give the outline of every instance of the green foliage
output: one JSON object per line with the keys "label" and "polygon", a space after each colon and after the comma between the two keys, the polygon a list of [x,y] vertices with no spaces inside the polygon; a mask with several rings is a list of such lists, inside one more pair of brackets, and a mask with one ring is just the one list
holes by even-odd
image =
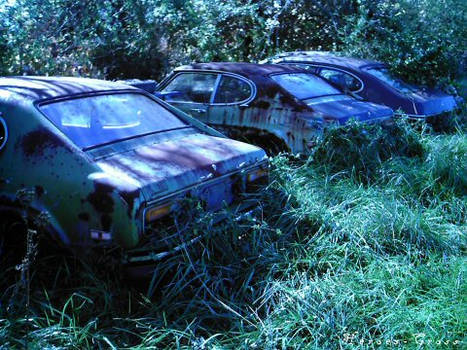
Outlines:
{"label": "green foliage", "polygon": [[331,0],[312,1],[300,0],[230,0],[221,2],[210,0],[107,0],[101,1],[79,0],[18,0],[0,8],[0,59],[2,74],[69,74],[113,78],[147,78],[160,79],[176,66],[194,61],[256,61],[282,51],[303,50],[325,50],[340,51],[356,56],[379,59],[392,65],[397,72],[414,82],[430,84],[444,83],[463,74],[466,49],[465,0],[416,0],[383,1]]}
{"label": "green foliage", "polygon": [[379,124],[371,124],[363,125],[357,122],[350,122],[345,128],[335,127],[327,130],[319,144],[313,149],[311,165],[323,166],[330,172],[348,172],[360,182],[367,183],[380,177],[379,171],[382,163],[394,156],[411,157],[423,157],[424,151],[420,138],[409,125],[406,118],[395,119],[394,124],[383,126]]}
{"label": "green foliage", "polygon": [[[448,348],[459,348],[465,339],[466,272],[465,239],[467,211],[465,176],[467,138],[463,132],[439,135],[404,122],[399,122],[391,129],[352,125],[351,131],[330,130],[318,143],[316,153],[305,161],[279,155],[272,160],[272,183],[252,199],[258,200],[259,215],[239,222],[232,219],[213,226],[208,221],[197,224],[194,229],[212,234],[193,250],[158,263],[150,282],[139,286],[122,278],[122,273],[110,252],[97,254],[86,261],[61,254],[40,254],[31,269],[31,307],[29,312],[10,312],[4,307],[12,296],[12,289],[5,287],[0,299],[0,343],[7,347],[22,347],[28,338],[29,348],[216,348],[274,349],[281,348],[356,348],[362,340],[365,348],[388,342],[406,348],[429,348],[428,342],[441,342]],[[331,146],[339,148],[351,158],[323,151]],[[375,133],[376,145],[363,134],[363,130]]]}
{"label": "green foliage", "polygon": [[[465,112],[439,134],[400,119],[391,127],[351,124],[345,129],[330,129],[321,137],[312,155],[304,161],[283,156],[272,159],[272,184],[257,196],[259,212],[255,219],[232,220],[213,226],[207,222],[198,224],[193,230],[212,233],[197,249],[159,263],[148,286],[125,280],[112,252],[99,253],[85,260],[59,253],[39,254],[31,267],[31,306],[28,311],[8,276],[20,274],[12,268],[0,271],[0,348],[70,348],[242,348],[246,349],[309,348],[345,348],[377,348],[389,341],[396,347],[429,348],[428,342],[442,342],[445,347],[461,348],[453,342],[465,342],[467,196]],[[454,78],[462,73],[465,45],[465,0],[400,0],[396,1],[338,0],[309,1],[301,0],[230,0],[221,2],[209,0],[18,0],[0,4],[0,74],[61,74],[116,78],[133,77],[161,79],[172,67],[195,60],[257,60],[282,51],[310,49],[333,50],[386,61],[412,81],[430,84]]]}
{"label": "green foliage", "polygon": [[341,29],[342,47],[343,51],[358,57],[374,58],[389,63],[397,73],[404,77],[409,81],[431,85],[447,82],[464,74],[467,30],[465,24],[466,2],[462,0],[416,0],[401,0],[397,1],[387,0],[380,1],[362,0],[358,12],[347,17],[345,26]]}

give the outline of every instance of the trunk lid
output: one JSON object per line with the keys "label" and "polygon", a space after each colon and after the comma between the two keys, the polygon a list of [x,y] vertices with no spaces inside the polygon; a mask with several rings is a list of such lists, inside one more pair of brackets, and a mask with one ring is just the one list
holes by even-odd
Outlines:
{"label": "trunk lid", "polygon": [[418,114],[427,116],[431,116],[447,112],[453,111],[457,106],[454,96],[449,95],[444,93],[440,91],[430,90],[422,90],[410,94],[410,96],[413,100],[417,113]]}
{"label": "trunk lid", "polygon": [[255,146],[229,139],[196,133],[188,136],[157,143],[142,145],[121,153],[116,153],[101,157],[97,162],[102,171],[114,178],[122,179],[122,183],[131,184],[139,189],[146,202],[151,202],[160,198],[188,187],[218,178],[225,175],[237,172],[241,169],[262,160],[266,157],[265,153],[262,149]]}
{"label": "trunk lid", "polygon": [[319,99],[307,101],[307,103],[313,110],[318,112],[329,118],[336,120],[340,124],[345,124],[350,118],[354,118],[360,121],[364,121],[369,122],[392,118],[393,112],[391,108],[373,103],[361,101],[347,96],[342,95],[340,98],[329,99]]}

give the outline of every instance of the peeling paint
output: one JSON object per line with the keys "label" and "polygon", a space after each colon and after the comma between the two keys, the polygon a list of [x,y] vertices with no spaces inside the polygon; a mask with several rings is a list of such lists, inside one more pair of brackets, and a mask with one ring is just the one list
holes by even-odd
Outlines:
{"label": "peeling paint", "polygon": [[53,149],[64,146],[63,141],[56,135],[52,133],[48,130],[44,128],[39,129],[35,130],[28,133],[21,138],[20,146],[25,156],[29,157],[36,156],[43,156],[46,149]]}
{"label": "peeling paint", "polygon": [[3,207],[19,209],[19,203],[13,199],[17,190],[21,188],[35,189],[36,196],[33,205],[39,210],[46,210],[51,216],[51,235],[66,246],[80,247],[94,244],[89,232],[109,232],[113,243],[127,250],[143,244],[144,210],[149,206],[156,205],[162,200],[190,195],[196,200],[202,201],[211,210],[218,210],[222,204],[241,200],[240,193],[234,185],[238,178],[244,175],[239,166],[252,167],[265,166],[265,152],[257,147],[226,138],[176,111],[172,112],[191,126],[168,132],[156,133],[97,147],[91,150],[81,149],[51,124],[36,106],[46,99],[78,98],[111,93],[128,92],[129,86],[87,79],[65,78],[20,77],[16,78],[0,78],[0,105],[6,105],[12,120],[9,126],[13,131],[10,141],[13,147],[5,147],[0,154],[0,211]]}
{"label": "peeling paint", "polygon": [[[222,62],[200,63],[180,67],[160,83],[159,89],[163,89],[168,85],[175,74],[212,72],[218,74],[227,73],[231,75],[236,74],[252,82],[256,88],[256,97],[245,106],[233,104],[216,104],[206,105],[207,113],[194,116],[200,120],[225,132],[231,137],[249,141],[263,147],[269,144],[272,137],[284,145],[276,149],[282,150],[287,149],[295,153],[309,151],[308,144],[320,134],[324,125],[331,119],[343,125],[351,117],[363,120],[368,120],[392,117],[392,112],[389,108],[359,101],[347,96],[350,101],[345,103],[337,102],[331,103],[307,104],[296,97],[293,91],[288,91],[270,77],[276,74],[311,73],[295,67],[284,65]],[[194,107],[194,102],[167,101],[189,114]],[[323,79],[322,84],[328,85]],[[240,130],[247,131],[240,134]]]}

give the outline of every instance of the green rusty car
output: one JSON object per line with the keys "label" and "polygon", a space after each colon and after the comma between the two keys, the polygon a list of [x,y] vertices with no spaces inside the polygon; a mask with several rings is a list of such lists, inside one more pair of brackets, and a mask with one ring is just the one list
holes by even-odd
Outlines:
{"label": "green rusty car", "polygon": [[[261,148],[230,139],[146,92],[124,84],[81,78],[17,77],[0,79],[0,218],[1,222],[0,251],[5,251],[9,237],[19,234],[13,230],[24,217],[24,209],[17,197],[18,190],[33,190],[35,194],[27,208],[29,214],[46,212],[49,216],[47,232],[62,245],[82,252],[97,246],[116,246],[122,248],[124,263],[149,265],[198,239],[187,232],[180,235],[170,218],[180,207],[183,200],[189,198],[202,206],[207,213],[212,213],[212,220],[220,220],[227,209],[237,217],[244,215],[254,208],[255,202],[247,200],[249,192],[257,191],[257,183],[267,180],[268,162],[265,153]],[[172,231],[172,240],[166,235]]]}

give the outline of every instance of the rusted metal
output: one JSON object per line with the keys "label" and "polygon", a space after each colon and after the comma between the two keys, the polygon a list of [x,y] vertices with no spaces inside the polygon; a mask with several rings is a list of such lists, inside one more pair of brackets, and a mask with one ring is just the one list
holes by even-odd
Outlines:
{"label": "rusted metal", "polygon": [[275,74],[308,73],[296,67],[271,64],[264,64],[217,62],[215,63],[200,63],[179,67],[160,83],[158,87],[159,94],[163,96],[164,92],[176,76],[187,73],[227,75],[248,80],[255,88],[253,96],[247,102],[231,103],[215,103],[212,97],[210,103],[197,103],[167,99],[168,102],[206,123],[239,140],[247,140],[260,146],[265,147],[273,142],[276,147],[272,147],[273,152],[279,150],[288,150],[294,153],[308,152],[313,141],[322,131],[328,119],[342,123],[351,117],[367,121],[392,118],[392,110],[386,107],[355,100],[350,97],[345,101],[330,103],[308,104],[296,97],[292,91],[288,91],[271,78]]}
{"label": "rusted metal", "polygon": [[[0,109],[9,131],[8,141],[0,152],[0,211],[17,210],[15,194],[19,188],[34,189],[36,194],[31,204],[33,210],[38,212],[47,211],[50,215],[49,233],[65,246],[78,248],[96,246],[104,244],[116,244],[124,249],[130,249],[143,245],[144,227],[143,213],[147,208],[157,205],[160,201],[189,196],[196,198],[196,193],[203,193],[199,199],[214,203],[211,210],[218,210],[217,203],[231,204],[242,201],[241,188],[235,186],[237,181],[244,182],[249,171],[259,167],[267,167],[267,159],[263,150],[251,145],[229,139],[151,95],[125,85],[95,80],[70,78],[0,78]],[[118,141],[88,149],[78,146],[41,111],[41,104],[72,99],[123,93],[142,95],[154,102],[156,114],[159,107],[167,110],[186,123],[186,127]],[[207,191],[215,180],[223,191]]]}

